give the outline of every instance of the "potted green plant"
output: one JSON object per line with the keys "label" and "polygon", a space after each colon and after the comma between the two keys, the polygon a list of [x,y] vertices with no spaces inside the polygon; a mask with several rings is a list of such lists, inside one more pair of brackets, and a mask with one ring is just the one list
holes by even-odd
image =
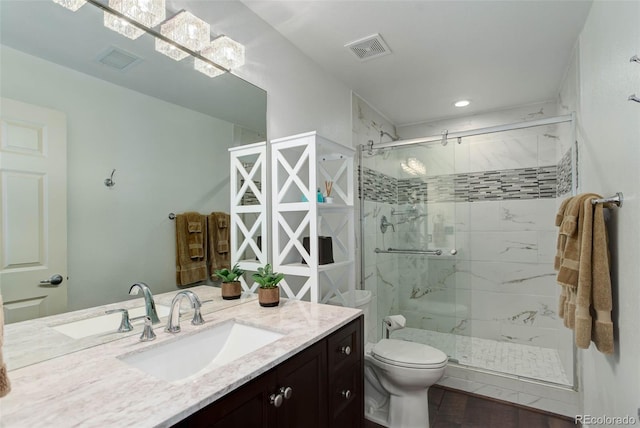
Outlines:
{"label": "potted green plant", "polygon": [[238,299],[241,295],[241,284],[238,278],[245,273],[245,270],[240,269],[238,264],[235,264],[230,270],[226,268],[217,270],[214,273],[222,282],[221,290],[222,298],[226,300]]}
{"label": "potted green plant", "polygon": [[264,307],[273,307],[279,305],[279,288],[277,284],[284,278],[284,274],[271,271],[273,267],[269,264],[265,264],[264,268],[258,268],[258,271],[251,276],[260,285],[258,292],[259,304]]}

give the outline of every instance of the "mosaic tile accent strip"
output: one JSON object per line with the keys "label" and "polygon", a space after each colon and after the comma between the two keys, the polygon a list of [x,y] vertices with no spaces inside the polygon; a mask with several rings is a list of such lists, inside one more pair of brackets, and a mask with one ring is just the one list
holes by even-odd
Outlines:
{"label": "mosaic tile accent strip", "polygon": [[471,202],[493,200],[556,198],[557,166],[540,167],[478,172],[463,174],[457,174],[397,180],[398,203],[403,204],[407,203],[434,202]]}
{"label": "mosaic tile accent strip", "polygon": [[571,189],[570,153],[569,152],[568,184],[561,181],[567,177],[559,177],[566,172],[566,155],[558,166],[554,165],[539,167],[477,172],[469,173],[433,176],[421,178],[398,179],[365,167],[364,172],[364,199],[376,202],[405,204],[443,202],[470,202],[496,200],[554,198],[565,193],[565,188]]}
{"label": "mosaic tile accent strip", "polygon": [[571,150],[568,150],[557,165],[557,196],[565,195],[571,193],[572,189],[572,180],[573,182],[571,163]]}
{"label": "mosaic tile accent strip", "polygon": [[363,191],[365,199],[370,201],[394,204],[398,204],[398,179],[365,167],[362,168],[363,174]]}

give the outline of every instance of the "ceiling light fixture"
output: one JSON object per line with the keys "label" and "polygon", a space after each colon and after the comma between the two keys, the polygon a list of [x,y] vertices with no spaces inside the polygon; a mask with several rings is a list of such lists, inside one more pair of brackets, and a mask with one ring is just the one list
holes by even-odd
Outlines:
{"label": "ceiling light fixture", "polygon": [[55,3],[60,5],[70,10],[75,12],[76,11],[85,4],[86,4],[86,0],[53,0]]}
{"label": "ceiling light fixture", "polygon": [[[109,0],[109,6],[129,18],[149,28],[156,26],[166,19],[165,0]],[[105,11],[104,14],[104,26],[131,39],[136,39],[146,32],[121,18]]]}
{"label": "ceiling light fixture", "polygon": [[[161,25],[159,33],[178,44],[192,51],[199,51],[203,49],[210,40],[210,25],[189,12],[183,11]],[[190,54],[156,37],[156,42],[155,49],[164,54],[177,61],[181,60]]]}
{"label": "ceiling light fixture", "polygon": [[466,107],[471,104],[469,100],[460,100],[454,103],[455,108],[456,107],[461,108]]}
{"label": "ceiling light fixture", "polygon": [[[217,64],[229,69],[234,69],[244,65],[245,59],[245,49],[243,45],[226,36],[221,36],[211,41],[212,42],[201,51],[201,55]],[[194,64],[195,69],[211,77],[214,77],[223,73],[223,70],[218,69],[207,63],[196,58]]]}

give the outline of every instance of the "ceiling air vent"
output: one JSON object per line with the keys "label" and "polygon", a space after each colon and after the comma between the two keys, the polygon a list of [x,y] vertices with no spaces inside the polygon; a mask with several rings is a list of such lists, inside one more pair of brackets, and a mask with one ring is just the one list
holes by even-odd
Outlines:
{"label": "ceiling air vent", "polygon": [[349,43],[345,45],[360,61],[364,61],[392,53],[389,48],[379,34],[375,34]]}
{"label": "ceiling air vent", "polygon": [[118,48],[111,46],[103,52],[97,57],[97,61],[107,66],[120,71],[126,71],[126,70],[143,60],[135,55]]}

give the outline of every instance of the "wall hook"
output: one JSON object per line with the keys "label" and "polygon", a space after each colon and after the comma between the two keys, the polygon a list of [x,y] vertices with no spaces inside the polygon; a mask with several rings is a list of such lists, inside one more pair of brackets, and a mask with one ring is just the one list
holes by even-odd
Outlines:
{"label": "wall hook", "polygon": [[633,94],[628,97],[628,101],[634,101],[640,103],[640,98],[639,98],[634,94]]}
{"label": "wall hook", "polygon": [[105,179],[104,182],[105,186],[109,188],[111,188],[115,185],[115,181],[113,179],[114,174],[116,170],[117,169],[113,169],[110,177]]}
{"label": "wall hook", "polygon": [[639,59],[638,55],[634,55],[630,58],[630,62],[635,62],[640,63],[640,57]]}

